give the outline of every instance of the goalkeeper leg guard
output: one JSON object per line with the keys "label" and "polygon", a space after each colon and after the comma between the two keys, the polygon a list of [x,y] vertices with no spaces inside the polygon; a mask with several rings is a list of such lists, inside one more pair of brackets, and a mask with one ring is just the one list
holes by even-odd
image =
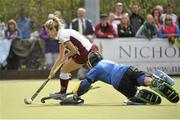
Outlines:
{"label": "goalkeeper leg guard", "polygon": [[151,89],[152,89],[158,93],[162,96],[166,98],[168,100],[173,103],[177,103],[179,101],[179,97],[178,93],[174,90],[172,86],[167,83],[162,81],[159,79],[154,79],[152,82],[152,84]]}
{"label": "goalkeeper leg guard", "polygon": [[131,99],[130,98],[131,101],[136,102],[147,103],[152,105],[156,104],[160,104],[161,102],[161,100],[160,96],[159,96],[156,94],[148,90],[144,89],[140,90],[138,90],[134,97]]}

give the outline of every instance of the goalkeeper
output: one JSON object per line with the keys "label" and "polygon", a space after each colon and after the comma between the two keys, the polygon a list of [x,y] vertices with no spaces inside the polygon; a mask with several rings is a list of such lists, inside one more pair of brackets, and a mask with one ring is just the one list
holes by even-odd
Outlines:
{"label": "goalkeeper", "polygon": [[[176,104],[179,100],[179,96],[177,92],[172,88],[171,84],[167,84],[172,82],[173,81],[168,81],[153,74],[149,74],[145,72],[141,71],[134,67],[126,64],[118,64],[108,60],[103,60],[102,56],[97,52],[91,52],[88,57],[88,65],[91,69],[88,73],[86,79],[80,82],[80,83],[73,91],[74,94],[73,97],[68,97],[60,102],[61,105],[70,105],[81,104],[85,101],[79,97],[87,92],[90,88],[92,83],[97,82],[95,81],[99,80],[106,83],[111,85],[118,91],[127,97],[128,101],[126,101],[126,104],[131,104],[135,105],[144,104],[160,104],[161,102],[161,97],[157,94],[159,94],[167,99],[171,102]],[[149,90],[144,89],[140,89],[136,88],[139,86],[148,86],[153,89],[156,93],[153,92]]]}

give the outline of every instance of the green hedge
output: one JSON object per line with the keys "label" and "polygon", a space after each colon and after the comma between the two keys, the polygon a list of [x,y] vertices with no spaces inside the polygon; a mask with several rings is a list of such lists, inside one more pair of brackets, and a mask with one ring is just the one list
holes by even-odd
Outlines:
{"label": "green hedge", "polygon": [[[16,20],[20,17],[19,12],[21,9],[23,7],[29,16],[30,17],[36,21],[38,27],[47,19],[47,15],[50,13],[54,12],[56,10],[61,10],[63,14],[64,19],[66,19],[69,23],[75,16],[76,18],[76,14],[77,8],[85,6],[84,5],[84,0],[0,0],[0,19],[6,22],[10,19],[13,18]],[[124,4],[126,12],[130,13],[130,6],[133,2],[137,2],[140,3],[141,7],[141,14],[144,16],[151,11],[154,6],[158,4],[166,5],[168,1],[169,0],[100,0],[100,12],[107,12],[114,11],[114,6],[116,2],[121,2]],[[170,0],[177,6],[175,7],[176,13],[180,13],[180,0]]]}

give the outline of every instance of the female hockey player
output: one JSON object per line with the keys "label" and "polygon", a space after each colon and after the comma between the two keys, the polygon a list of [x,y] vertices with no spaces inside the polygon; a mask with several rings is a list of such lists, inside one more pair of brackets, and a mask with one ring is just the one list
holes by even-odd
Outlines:
{"label": "female hockey player", "polygon": [[[82,65],[86,63],[88,59],[88,54],[92,51],[96,51],[96,47],[85,37],[76,31],[71,29],[63,29],[63,25],[60,23],[58,18],[54,17],[53,19],[49,19],[44,25],[47,32],[50,37],[55,39],[59,41],[59,54],[50,72],[49,77],[49,78],[53,78],[55,74],[55,71],[61,66],[59,78],[60,78],[60,92],[57,93],[58,94],[65,94],[67,89],[68,83],[71,78],[71,72],[80,68],[81,66]],[[68,52],[65,52],[65,48],[66,50]],[[52,96],[56,94],[55,92],[55,94],[52,94]]]}

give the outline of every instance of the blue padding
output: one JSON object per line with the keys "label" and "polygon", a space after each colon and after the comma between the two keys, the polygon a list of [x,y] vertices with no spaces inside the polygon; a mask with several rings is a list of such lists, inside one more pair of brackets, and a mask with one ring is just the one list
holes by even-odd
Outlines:
{"label": "blue padding", "polygon": [[144,85],[144,81],[145,75],[140,75],[142,76],[138,77],[137,81],[139,86],[143,86]]}
{"label": "blue padding", "polygon": [[77,92],[77,95],[80,96],[87,92],[89,89],[91,85],[91,83],[88,83],[90,82],[86,79],[84,80],[83,80],[80,84],[79,88]]}
{"label": "blue padding", "polygon": [[157,70],[156,72],[155,70],[155,75],[159,76],[159,77],[172,86],[176,83],[175,82],[172,78],[162,71],[161,70]]}

